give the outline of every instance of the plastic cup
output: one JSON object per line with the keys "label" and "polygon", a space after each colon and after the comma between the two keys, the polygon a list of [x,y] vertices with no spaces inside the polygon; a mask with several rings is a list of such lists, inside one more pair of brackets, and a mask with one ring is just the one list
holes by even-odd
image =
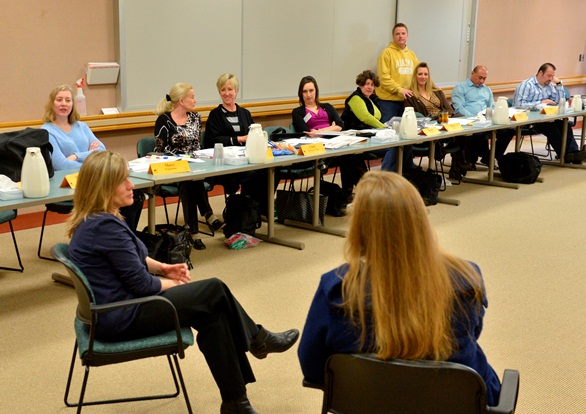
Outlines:
{"label": "plastic cup", "polygon": [[223,144],[221,143],[217,143],[214,145],[213,160],[215,165],[223,165],[224,160],[223,149]]}

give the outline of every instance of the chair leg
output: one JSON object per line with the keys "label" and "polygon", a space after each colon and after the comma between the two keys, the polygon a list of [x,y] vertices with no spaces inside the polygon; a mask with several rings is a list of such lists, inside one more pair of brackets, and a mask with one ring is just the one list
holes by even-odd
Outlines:
{"label": "chair leg", "polygon": [[[179,362],[176,354],[173,354],[173,358],[179,379],[181,387],[181,389],[183,393],[185,401],[188,411],[189,414],[192,414],[192,410],[188,395],[182,374],[180,368]],[[175,374],[172,369],[174,380],[175,378]],[[171,362],[169,359],[169,363]]]}
{"label": "chair leg", "polygon": [[87,386],[89,376],[90,366],[84,366],[84,376],[78,403],[72,403],[68,401],[76,358],[77,348],[77,341],[76,341],[73,352],[65,393],[64,398],[64,402],[67,407],[77,407],[77,413],[80,414],[83,406],[110,404],[120,403],[174,398],[183,392],[189,414],[193,414],[191,406],[177,356],[173,353],[174,365],[173,365],[171,358],[168,354],[167,358],[175,388],[174,393],[148,396],[134,397],[106,400],[84,402],[85,393]]}
{"label": "chair leg", "polygon": [[76,359],[77,346],[77,342],[76,340],[74,347],[71,362],[67,381],[65,393],[64,398],[64,402],[67,407],[73,407],[77,405],[78,404],[73,404],[68,402],[69,392],[70,390],[73,373],[74,368]]}
{"label": "chair leg", "polygon": [[164,208],[166,219],[167,224],[169,224],[170,223],[168,215],[166,200],[166,197],[161,197],[163,198]]}
{"label": "chair leg", "polygon": [[182,199],[178,198],[176,211],[175,220],[175,225],[177,225],[178,220],[178,216],[180,208],[181,200]]}
{"label": "chair leg", "polygon": [[14,271],[18,271],[23,272],[24,268],[21,259],[16,239],[11,219],[8,223],[10,228],[11,234],[17,257],[20,269],[16,268],[6,267],[0,267],[0,269]]}
{"label": "chair leg", "polygon": [[43,216],[42,226],[40,236],[37,254],[38,257],[45,260],[56,261],[53,257],[44,256],[41,254],[44,231],[46,222],[46,218],[49,211],[49,210],[46,209]]}

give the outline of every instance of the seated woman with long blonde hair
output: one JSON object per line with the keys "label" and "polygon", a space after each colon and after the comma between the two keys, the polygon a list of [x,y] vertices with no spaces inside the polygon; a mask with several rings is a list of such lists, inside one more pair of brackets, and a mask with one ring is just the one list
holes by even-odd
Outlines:
{"label": "seated woman with long blonde hair", "polygon": [[481,331],[484,312],[487,302],[481,275],[477,266],[446,252],[440,248],[428,218],[423,201],[416,188],[400,175],[383,171],[372,171],[365,174],[357,186],[351,214],[345,254],[347,263],[323,275],[311,306],[298,350],[301,366],[305,379],[313,383],[323,383],[326,358],[336,353],[373,353],[381,359],[394,359],[450,361],[466,365],[477,371],[487,384],[487,405],[494,406],[498,400],[501,384],[477,341]]}

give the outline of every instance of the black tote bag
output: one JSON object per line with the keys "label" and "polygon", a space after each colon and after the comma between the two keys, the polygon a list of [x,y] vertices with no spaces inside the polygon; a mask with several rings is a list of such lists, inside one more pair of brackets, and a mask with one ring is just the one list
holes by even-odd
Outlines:
{"label": "black tote bag", "polygon": [[[312,224],[313,216],[314,196],[313,192],[277,190],[276,206],[278,222],[282,223],[287,219],[305,223]],[[319,225],[324,226],[324,218],[326,210],[328,197],[320,194],[319,199]]]}
{"label": "black tote bag", "polygon": [[21,181],[21,171],[26,151],[28,147],[39,147],[46,163],[48,172],[51,178],[54,174],[54,170],[51,159],[53,148],[49,141],[49,136],[48,131],[41,129],[27,128],[23,130],[0,134],[0,174],[5,175],[15,182]]}

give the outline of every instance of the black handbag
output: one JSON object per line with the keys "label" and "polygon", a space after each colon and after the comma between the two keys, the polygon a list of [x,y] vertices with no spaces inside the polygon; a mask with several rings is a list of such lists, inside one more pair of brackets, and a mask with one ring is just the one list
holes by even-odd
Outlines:
{"label": "black handbag", "polygon": [[27,148],[32,147],[38,147],[40,148],[48,170],[49,177],[54,176],[54,170],[51,159],[53,148],[49,141],[49,136],[48,131],[41,129],[27,128],[23,130],[0,134],[0,174],[5,175],[15,182],[21,181],[21,170]]}
{"label": "black handbag", "polygon": [[190,259],[192,247],[192,241],[188,226],[178,226],[170,224],[160,224],[155,226],[155,234],[150,234],[146,226],[142,232],[135,231],[135,235],[144,243],[148,251],[148,256],[154,259],[168,264],[187,263],[189,269],[194,268]]}
{"label": "black handbag", "polygon": [[[286,219],[294,221],[312,224],[313,220],[314,202],[314,195],[313,191],[297,191],[277,190],[276,204],[277,218],[278,222],[283,223]],[[319,199],[319,225],[324,226],[324,218],[327,206],[328,197],[320,194]]]}

